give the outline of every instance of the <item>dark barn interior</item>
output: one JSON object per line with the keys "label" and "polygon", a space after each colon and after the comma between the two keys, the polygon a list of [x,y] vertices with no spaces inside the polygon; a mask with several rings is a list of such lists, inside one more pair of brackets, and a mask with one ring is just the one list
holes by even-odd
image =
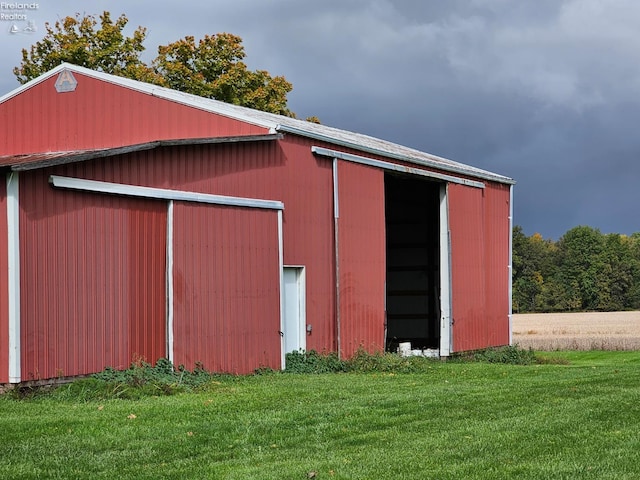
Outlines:
{"label": "dark barn interior", "polygon": [[419,177],[390,173],[386,173],[385,178],[386,255],[386,350],[396,351],[400,342],[411,342],[411,349],[438,349],[440,340],[439,309],[440,272],[439,223],[440,183]]}

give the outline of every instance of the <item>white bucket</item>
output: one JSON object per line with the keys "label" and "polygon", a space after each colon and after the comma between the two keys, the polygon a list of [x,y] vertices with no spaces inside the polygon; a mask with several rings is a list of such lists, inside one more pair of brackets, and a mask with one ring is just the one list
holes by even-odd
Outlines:
{"label": "white bucket", "polygon": [[405,357],[411,355],[411,343],[409,342],[401,342],[403,343],[399,343],[398,350],[399,355]]}

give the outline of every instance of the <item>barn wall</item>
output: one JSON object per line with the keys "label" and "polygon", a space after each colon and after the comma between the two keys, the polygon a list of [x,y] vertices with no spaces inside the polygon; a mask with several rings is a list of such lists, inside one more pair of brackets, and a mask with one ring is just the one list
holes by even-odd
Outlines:
{"label": "barn wall", "polygon": [[[164,261],[166,210],[165,202],[121,199],[105,196],[55,191],[45,181],[52,174],[113,182],[282,201],[285,206],[283,214],[284,265],[305,265],[306,276],[307,322],[314,327],[306,348],[331,351],[336,349],[336,287],[332,160],[311,155],[310,146],[319,143],[288,134],[281,141],[166,147],[88,162],[68,164],[22,175],[21,192],[29,190],[21,219],[22,251],[46,251],[46,247],[64,249],[69,242],[87,258],[97,258],[85,267],[79,260],[66,267],[62,260],[35,261],[23,257],[21,266],[29,272],[22,282],[24,304],[27,300],[26,288],[36,288],[35,277],[50,278],[64,286],[70,281],[59,272],[80,271],[102,265],[114,277],[135,268],[146,278],[152,268],[161,268],[160,283],[148,283],[138,295],[150,295],[149,309],[164,317]],[[449,196],[452,251],[454,351],[508,343],[507,265],[508,245],[501,254],[491,245],[508,240],[508,187],[489,184],[485,190],[451,184]],[[339,226],[341,354],[349,357],[361,345],[369,350],[384,349],[385,255],[384,172],[376,168],[340,161],[338,175],[340,206]],[[77,312],[68,327],[60,320],[68,308],[102,321],[107,319],[68,300],[57,300],[67,294],[61,286],[50,292],[41,287],[33,291],[44,299],[23,318],[22,341],[32,341],[23,349],[23,375],[44,376],[41,364],[46,365],[47,375],[72,374],[74,363],[85,354],[83,349],[70,360],[60,361],[60,353],[48,353],[50,345],[63,342],[64,348],[85,337]],[[196,314],[186,310],[178,312],[183,322],[176,322],[176,362],[187,365],[205,359],[218,369],[242,372],[276,363],[273,339],[267,339],[262,350],[254,350],[256,338],[244,338],[244,343],[231,343],[239,349],[247,347],[257,355],[237,364],[226,352],[217,358],[204,343],[198,346],[193,356],[182,342],[179,327],[186,337],[196,330],[212,340],[214,327],[202,314],[204,307]],[[144,233],[153,231],[152,258],[141,267],[115,263],[114,259],[137,241],[121,246],[116,239],[84,247],[80,233],[74,238],[64,238],[79,226],[86,230],[89,206],[98,223],[112,221],[116,231],[128,216],[127,209],[140,209]],[[188,256],[188,234],[200,234],[213,210],[202,211],[178,204],[176,222],[183,222],[178,230],[185,235],[176,246],[184,250],[173,266],[196,275],[195,261],[205,259],[205,243],[198,244],[199,255]],[[241,309],[238,303],[235,313],[251,324],[223,324],[227,337],[235,341],[235,334],[252,328],[267,334],[279,320],[279,311],[265,307],[262,317]],[[134,352],[122,339],[114,356],[126,366]],[[153,346],[142,346],[151,352],[161,351],[166,332],[154,326]],[[243,230],[241,214],[221,220],[232,231],[261,235]],[[48,314],[44,301],[54,295],[57,312]],[[202,293],[208,279],[197,279],[192,286]],[[227,264],[226,275],[236,275],[237,267]],[[53,240],[44,242],[44,232],[54,231]],[[253,285],[259,289],[266,281],[266,276]],[[100,344],[78,349],[103,348]],[[142,251],[150,247],[135,244]]]}
{"label": "barn wall", "polygon": [[341,356],[350,357],[360,346],[369,351],[380,351],[384,349],[385,295],[385,278],[386,274],[384,180],[384,172],[379,169],[347,162],[338,161],[338,172],[339,220],[338,219],[340,322]]}
{"label": "barn wall", "polygon": [[0,383],[7,383],[9,380],[8,373],[9,363],[9,344],[8,333],[9,329],[8,320],[8,247],[7,243],[8,239],[7,232],[7,199],[6,182],[4,174],[0,180]]}
{"label": "barn wall", "polygon": [[462,351],[509,344],[508,258],[509,224],[509,187],[487,183],[487,188],[481,189],[454,184],[449,184],[449,220],[451,236],[451,269],[452,285],[453,351]]}
{"label": "barn wall", "polygon": [[[35,172],[24,173],[24,177],[38,176],[38,181],[29,181],[21,191],[34,198],[22,200],[22,208],[33,208],[33,213],[23,223],[24,228],[42,232],[56,228],[56,222],[72,222],[77,210],[82,208],[78,199],[88,196],[94,202],[97,195],[55,191],[45,181],[52,174],[104,181],[245,197],[280,200],[286,205],[283,213],[284,263],[290,265],[304,265],[306,269],[307,322],[313,325],[313,333],[307,337],[307,349],[335,350],[335,294],[332,173],[330,160],[314,158],[307,144],[289,136],[286,142],[273,142],[241,143],[230,145],[191,146],[164,148],[100,160],[58,166]],[[272,352],[268,349],[268,363],[264,355],[254,358],[256,363],[250,366],[247,362],[240,367],[243,371],[272,363]],[[23,272],[23,282],[33,281],[40,272],[37,265],[28,263]],[[23,337],[34,335],[41,329],[48,336],[47,325],[35,324],[28,328],[23,328]],[[38,349],[50,346],[39,340],[31,352],[22,354],[33,357]],[[42,261],[52,261],[59,266],[61,262],[45,258],[56,253],[51,248],[43,252]],[[64,201],[56,203],[51,200],[50,195],[63,195]],[[36,360],[30,360],[25,373],[34,371]],[[273,318],[256,318],[256,322],[273,322]],[[26,290],[23,290],[23,302],[27,301]],[[203,361],[194,357],[188,361]],[[37,374],[44,375],[40,366]]]}
{"label": "barn wall", "polygon": [[50,187],[45,171],[34,171],[20,175],[21,327],[21,365],[23,381],[84,374],[99,371],[108,366],[122,368],[139,359],[152,362],[166,355],[165,273],[166,269],[166,202],[57,190]]}
{"label": "barn wall", "polygon": [[183,364],[191,370],[199,361],[210,370],[237,373],[249,373],[259,366],[279,369],[281,365],[280,282],[278,220],[276,211],[216,206],[175,202],[174,207],[174,265],[173,269],[174,289],[174,364]]}
{"label": "barn wall", "polygon": [[[183,105],[79,74],[73,73],[78,82],[75,92],[57,93],[55,87],[56,76],[38,84],[0,104],[0,117],[13,119],[0,125],[0,155],[102,148],[136,144],[156,140],[262,134],[267,133],[266,129]],[[23,112],[38,112],[28,116]]]}
{"label": "barn wall", "polygon": [[310,153],[310,141],[298,137],[288,136],[281,143],[282,153],[286,166],[282,175],[281,198],[284,202],[284,265],[305,265],[307,324],[312,325],[312,333],[306,337],[306,350],[327,351],[335,351],[337,341],[335,327],[336,303],[335,251],[333,205],[333,177],[331,160],[324,158],[316,158]]}

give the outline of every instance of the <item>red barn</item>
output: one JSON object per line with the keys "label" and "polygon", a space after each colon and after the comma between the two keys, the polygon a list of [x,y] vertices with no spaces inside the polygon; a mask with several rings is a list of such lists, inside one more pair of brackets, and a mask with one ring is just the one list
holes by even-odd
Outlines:
{"label": "red barn", "polygon": [[190,369],[198,362],[210,370],[245,374],[259,367],[282,368],[286,351],[299,350],[336,351],[347,358],[360,348],[372,351],[395,349],[401,341],[448,356],[453,352],[510,344],[510,259],[512,179],[361,134],[231,105],[70,65],[64,64],[0,98],[0,165],[5,176],[0,185],[0,384],[93,373],[106,367],[125,368],[136,358],[152,362],[163,356]]}

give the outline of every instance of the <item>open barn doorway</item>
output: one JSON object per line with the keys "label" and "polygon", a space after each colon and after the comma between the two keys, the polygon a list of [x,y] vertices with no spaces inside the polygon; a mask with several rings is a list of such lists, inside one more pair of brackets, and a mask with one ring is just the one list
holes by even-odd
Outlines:
{"label": "open barn doorway", "polygon": [[413,350],[439,349],[440,345],[440,210],[440,183],[420,177],[391,173],[385,173],[386,270],[386,350],[396,351],[400,343],[410,342]]}

